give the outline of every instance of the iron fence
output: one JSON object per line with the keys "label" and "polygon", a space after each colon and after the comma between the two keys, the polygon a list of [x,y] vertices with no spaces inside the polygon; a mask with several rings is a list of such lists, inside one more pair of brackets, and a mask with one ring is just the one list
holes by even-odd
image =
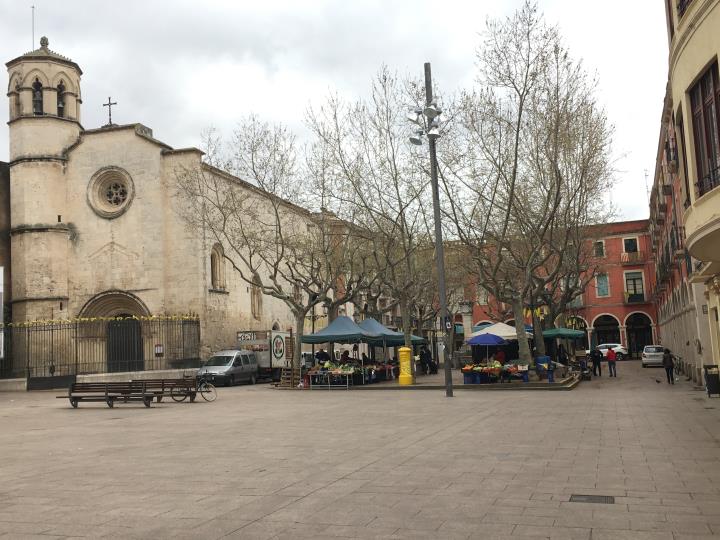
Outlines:
{"label": "iron fence", "polygon": [[37,323],[0,327],[0,377],[5,378],[63,377],[89,374],[198,367],[200,361],[200,324],[198,319],[178,318],[156,318],[144,319],[127,318],[69,322]]}

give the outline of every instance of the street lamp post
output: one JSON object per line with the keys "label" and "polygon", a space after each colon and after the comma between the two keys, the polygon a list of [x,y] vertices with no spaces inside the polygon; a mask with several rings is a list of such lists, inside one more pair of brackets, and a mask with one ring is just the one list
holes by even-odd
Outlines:
{"label": "street lamp post", "polygon": [[449,317],[447,306],[447,301],[444,258],[439,198],[436,146],[436,141],[439,136],[439,126],[438,117],[441,112],[437,107],[432,95],[431,63],[424,63],[426,105],[424,109],[415,111],[416,115],[414,122],[419,124],[420,112],[426,118],[425,131],[421,130],[409,140],[414,144],[422,144],[422,135],[426,134],[428,139],[430,154],[430,168],[433,203],[435,238],[435,250],[437,270],[441,321],[444,328],[444,366],[446,397],[453,397],[452,366],[452,344],[449,343],[453,321]]}

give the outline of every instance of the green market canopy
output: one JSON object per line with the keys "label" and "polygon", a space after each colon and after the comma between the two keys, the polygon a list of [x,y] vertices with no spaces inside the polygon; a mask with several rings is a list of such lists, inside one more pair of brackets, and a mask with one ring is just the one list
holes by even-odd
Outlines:
{"label": "green market canopy", "polygon": [[543,330],[543,338],[557,338],[578,339],[582,338],[586,335],[584,331],[565,328],[552,328],[554,329]]}
{"label": "green market canopy", "polygon": [[300,339],[304,343],[316,344],[323,343],[344,343],[367,342],[379,339],[382,343],[382,338],[379,333],[369,331],[361,327],[350,318],[346,316],[339,316],[331,323],[326,327],[313,334],[304,336]]}
{"label": "green market canopy", "polygon": [[[367,340],[367,342],[376,345],[385,344],[389,346],[399,346],[404,345],[405,342],[404,333],[391,330],[383,325],[375,319],[370,318],[364,320],[359,323],[359,327],[372,334],[376,334],[380,337]],[[425,342],[425,339],[417,336],[411,335],[411,343],[416,344]]]}

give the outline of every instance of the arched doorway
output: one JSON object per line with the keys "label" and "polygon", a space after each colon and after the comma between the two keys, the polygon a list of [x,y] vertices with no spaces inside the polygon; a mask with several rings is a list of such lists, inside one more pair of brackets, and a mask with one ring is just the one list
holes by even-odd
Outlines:
{"label": "arched doorway", "polygon": [[149,311],[142,301],[132,294],[120,291],[107,291],[97,295],[87,302],[80,313],[80,318],[99,319],[89,330],[95,338],[105,342],[106,371],[111,372],[139,371],[144,370],[145,359],[143,341],[142,323],[136,318],[150,315]]}
{"label": "arched doorway", "polygon": [[580,350],[581,349],[586,350],[590,348],[589,345],[587,331],[587,324],[585,320],[581,317],[577,316],[568,316],[564,321],[564,327],[575,330],[579,330],[584,332],[584,337],[575,340],[576,349]]}
{"label": "arched doorway", "polygon": [[620,325],[618,319],[611,315],[601,315],[595,319],[593,326],[594,330],[593,337],[593,345],[597,345],[605,343],[620,343]]}
{"label": "arched doorway", "polygon": [[652,344],[652,322],[649,316],[644,313],[638,312],[630,315],[626,318],[627,348],[631,357],[638,357],[645,346]]}

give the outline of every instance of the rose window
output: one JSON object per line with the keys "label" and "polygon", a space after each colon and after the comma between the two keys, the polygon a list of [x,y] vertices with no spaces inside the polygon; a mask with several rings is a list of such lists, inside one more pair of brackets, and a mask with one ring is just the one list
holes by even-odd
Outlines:
{"label": "rose window", "polygon": [[126,211],[131,203],[134,195],[134,183],[127,171],[118,167],[110,166],[99,170],[93,175],[88,186],[87,199],[90,206],[98,216],[108,219],[113,219],[118,217]]}
{"label": "rose window", "polygon": [[117,182],[112,182],[107,188],[105,195],[107,202],[115,206],[120,206],[126,201],[127,197],[127,189],[123,183]]}

